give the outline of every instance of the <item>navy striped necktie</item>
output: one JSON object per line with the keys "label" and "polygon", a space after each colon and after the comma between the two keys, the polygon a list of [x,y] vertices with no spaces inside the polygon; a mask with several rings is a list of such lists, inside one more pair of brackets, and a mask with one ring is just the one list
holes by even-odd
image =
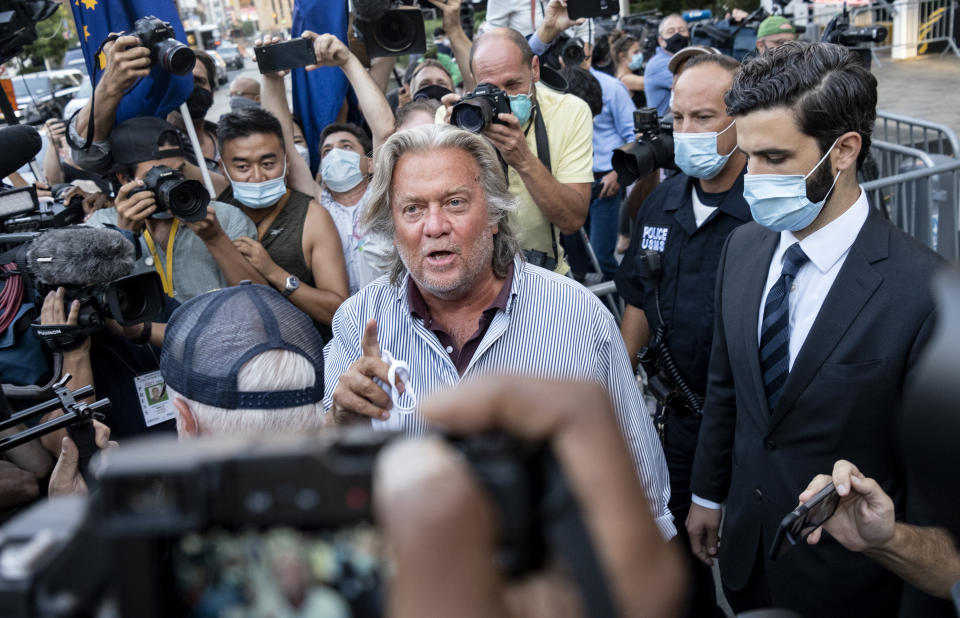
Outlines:
{"label": "navy striped necktie", "polygon": [[790,338],[789,323],[789,292],[797,272],[809,259],[800,246],[798,241],[788,248],[784,255],[782,273],[769,292],[765,303],[760,341],[760,359],[765,391],[771,414],[781,395],[789,373],[789,342]]}

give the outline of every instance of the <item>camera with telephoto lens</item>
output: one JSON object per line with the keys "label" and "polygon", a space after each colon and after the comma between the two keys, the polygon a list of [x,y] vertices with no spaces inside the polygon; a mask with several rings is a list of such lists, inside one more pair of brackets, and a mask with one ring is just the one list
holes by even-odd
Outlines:
{"label": "camera with telephoto lens", "polygon": [[613,151],[612,166],[618,175],[618,181],[623,187],[660,168],[675,169],[674,158],[673,128],[671,124],[658,117],[656,109],[648,107],[634,110],[635,131],[638,135],[637,141],[620,147]]}
{"label": "camera with telephoto lens", "polygon": [[363,41],[368,57],[373,58],[426,53],[426,35],[422,8],[433,9],[425,0],[421,3],[416,0],[377,1],[367,0],[363,10],[357,8],[354,23],[359,38]]}
{"label": "camera with telephoto lens", "polygon": [[176,217],[186,222],[196,222],[205,218],[210,200],[209,193],[200,181],[186,179],[181,171],[165,166],[159,165],[151,168],[143,178],[143,186],[130,193],[130,195],[142,191],[151,191],[156,195],[157,213],[169,212]]}
{"label": "camera with telephoto lens", "polygon": [[880,44],[887,39],[888,33],[887,27],[879,26],[855,28],[851,27],[850,14],[845,3],[843,11],[835,16],[825,27],[821,38],[822,42],[833,43],[850,48],[869,70],[872,62],[872,50],[864,45],[868,43]]}
{"label": "camera with telephoto lens", "polygon": [[[101,615],[96,608],[113,607],[115,615],[148,618],[194,615],[280,615],[279,607],[313,607],[312,615],[328,615],[332,606],[338,615],[381,616],[384,611],[384,581],[390,572],[379,532],[373,524],[373,474],[380,451],[390,441],[401,438],[397,433],[355,428],[297,437],[259,438],[218,437],[185,441],[154,437],[117,448],[98,475],[99,490],[88,498],[72,496],[43,501],[3,525],[0,538],[0,615]],[[461,453],[492,502],[499,525],[497,565],[505,577],[518,578],[542,568],[552,556],[569,568],[590,611],[591,600],[603,595],[599,563],[576,500],[549,445],[522,441],[499,432],[464,437],[445,436],[452,447]]]}
{"label": "camera with telephoto lens", "polygon": [[487,83],[480,83],[472,92],[465,94],[459,102],[452,107],[450,123],[458,127],[476,133],[480,133],[491,123],[497,123],[504,124],[496,117],[500,113],[511,113],[509,97],[506,92],[494,85]]}
{"label": "camera with telephoto lens", "polygon": [[164,70],[176,75],[186,75],[193,70],[196,59],[195,53],[189,47],[175,39],[176,35],[170,23],[161,20],[153,16],[149,16],[135,20],[134,29],[129,34],[138,37],[142,45],[150,49],[152,63],[158,63]]}

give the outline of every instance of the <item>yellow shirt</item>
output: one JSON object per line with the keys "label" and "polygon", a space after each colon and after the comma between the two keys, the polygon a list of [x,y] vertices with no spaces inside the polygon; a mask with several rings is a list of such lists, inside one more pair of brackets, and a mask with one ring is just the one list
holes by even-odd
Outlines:
{"label": "yellow shirt", "polygon": [[[552,175],[561,183],[593,183],[593,121],[588,105],[576,96],[558,92],[538,83],[536,87],[536,98],[546,127],[551,161]],[[524,250],[540,250],[552,258],[554,254],[550,236],[551,226],[524,185],[519,173],[512,168],[508,168],[509,191],[517,198],[517,210],[510,214],[510,224]],[[559,229],[553,227],[559,256],[556,272],[564,275],[569,271],[559,239]],[[533,154],[537,155],[535,127],[531,127],[526,136],[526,143]],[[441,107],[436,116],[438,122],[442,122],[445,108]]]}

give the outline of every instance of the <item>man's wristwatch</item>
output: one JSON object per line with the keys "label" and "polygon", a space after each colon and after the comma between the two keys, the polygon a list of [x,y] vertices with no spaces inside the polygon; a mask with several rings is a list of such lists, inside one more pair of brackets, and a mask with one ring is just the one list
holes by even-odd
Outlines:
{"label": "man's wristwatch", "polygon": [[286,280],[284,289],[282,293],[284,297],[288,297],[295,291],[299,288],[300,284],[300,280],[294,275],[290,275]]}

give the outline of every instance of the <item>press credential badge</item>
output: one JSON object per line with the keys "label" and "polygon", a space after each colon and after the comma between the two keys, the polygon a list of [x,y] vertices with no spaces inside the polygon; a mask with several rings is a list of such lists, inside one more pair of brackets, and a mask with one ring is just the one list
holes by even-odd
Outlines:
{"label": "press credential badge", "polygon": [[159,370],[139,375],[134,378],[136,388],[146,426],[150,427],[171,419],[175,417],[176,410],[170,398],[164,381]]}

